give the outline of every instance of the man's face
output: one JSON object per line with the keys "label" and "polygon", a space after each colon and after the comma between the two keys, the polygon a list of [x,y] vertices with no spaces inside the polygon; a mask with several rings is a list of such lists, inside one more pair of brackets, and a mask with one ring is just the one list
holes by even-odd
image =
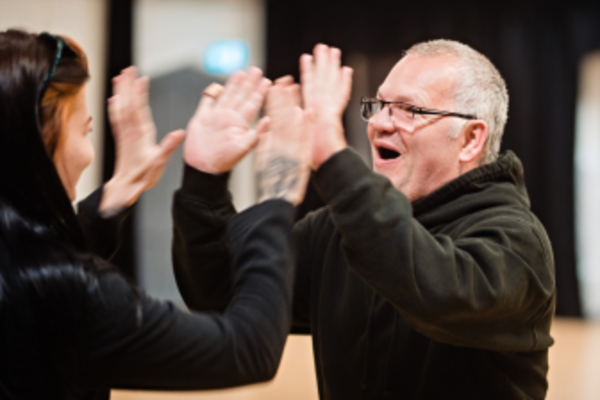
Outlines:
{"label": "man's face", "polygon": [[[441,117],[433,115],[406,114],[401,118],[398,110],[393,110],[390,117],[389,105],[372,117],[368,125],[368,136],[371,144],[374,170],[388,177],[396,188],[403,192],[411,202],[427,195],[460,175],[459,156],[461,149],[460,136],[456,139],[449,136],[449,132],[455,132],[458,123],[462,121],[452,117]],[[456,110],[453,102],[455,66],[455,60],[445,56],[430,57],[418,56],[406,56],[391,71],[379,89],[377,96],[380,100],[405,102],[418,107],[459,112],[464,110]]]}

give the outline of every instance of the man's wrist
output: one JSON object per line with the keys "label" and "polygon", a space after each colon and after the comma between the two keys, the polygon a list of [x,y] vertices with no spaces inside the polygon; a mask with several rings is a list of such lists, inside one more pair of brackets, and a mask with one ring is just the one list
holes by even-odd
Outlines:
{"label": "man's wrist", "polygon": [[350,189],[351,191],[357,181],[373,174],[372,170],[365,163],[358,153],[350,147],[346,147],[346,149],[337,153],[324,163],[321,167],[314,175],[314,181],[317,191],[321,197],[326,203],[331,205],[336,198],[345,197]]}
{"label": "man's wrist", "polygon": [[327,148],[317,154],[313,154],[313,162],[311,166],[313,170],[317,170],[332,157],[334,156],[348,147],[347,143],[344,141],[340,141],[340,142],[333,144]]}

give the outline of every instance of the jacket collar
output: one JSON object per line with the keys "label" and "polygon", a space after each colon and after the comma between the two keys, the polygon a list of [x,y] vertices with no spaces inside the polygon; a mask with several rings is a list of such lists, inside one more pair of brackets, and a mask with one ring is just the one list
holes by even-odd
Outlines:
{"label": "jacket collar", "polygon": [[[418,219],[425,225],[436,221],[445,213],[451,213],[447,217],[458,217],[462,214],[474,212],[482,208],[505,205],[518,205],[529,208],[530,203],[526,188],[522,163],[512,151],[507,151],[499,157],[497,161],[481,166],[462,175],[422,198],[417,200],[413,204],[413,216]],[[479,193],[479,196],[472,196]]]}

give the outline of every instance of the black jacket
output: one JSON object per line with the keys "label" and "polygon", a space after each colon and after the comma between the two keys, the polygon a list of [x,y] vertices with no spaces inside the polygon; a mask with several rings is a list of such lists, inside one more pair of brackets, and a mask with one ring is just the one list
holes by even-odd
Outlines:
{"label": "black jacket", "polygon": [[[291,322],[292,283],[291,234],[294,211],[292,204],[279,200],[264,202],[248,210],[231,221],[229,226],[236,256],[235,292],[224,314],[210,313],[190,313],[179,310],[172,303],[155,300],[141,293],[138,297],[127,282],[115,271],[98,276],[99,290],[84,300],[85,323],[81,324],[73,336],[80,339],[68,344],[65,350],[76,352],[80,361],[77,371],[70,371],[68,379],[78,379],[71,383],[75,388],[75,399],[109,399],[109,388],[172,390],[221,388],[269,380],[275,375]],[[0,291],[0,399],[46,399],[39,374],[35,376],[37,355],[48,350],[41,347],[38,332],[28,327],[40,327],[37,316],[36,299],[20,299],[18,287]],[[96,214],[102,193],[97,192],[80,205],[80,218],[90,245],[99,254],[107,256],[114,252],[116,232],[124,215],[105,220]],[[0,236],[0,262],[10,263],[10,252]],[[69,304],[56,304],[56,308],[68,313],[71,308]],[[46,295],[42,300],[49,303],[58,302],[62,299]]]}
{"label": "black jacket", "polygon": [[[413,204],[384,177],[371,171],[354,151],[347,149],[333,156],[316,172],[315,185],[328,206],[307,216],[295,226],[297,272],[295,285],[293,333],[312,333],[320,398],[341,400],[390,398],[405,399],[544,399],[547,390],[548,348],[553,342],[549,332],[555,305],[555,289],[553,257],[546,231],[530,210],[521,163],[511,151],[496,162],[470,171]],[[175,196],[174,211],[175,228],[174,255],[176,274],[185,301],[202,309],[223,309],[230,297],[233,272],[226,223],[235,213],[226,190],[226,176],[212,176],[187,168],[182,190]]]}

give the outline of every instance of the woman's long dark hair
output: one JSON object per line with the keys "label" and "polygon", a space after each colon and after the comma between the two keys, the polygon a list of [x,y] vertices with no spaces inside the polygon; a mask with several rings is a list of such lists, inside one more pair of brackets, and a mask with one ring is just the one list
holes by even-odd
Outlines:
{"label": "woman's long dark hair", "polygon": [[[39,398],[68,398],[80,361],[77,355],[78,327],[85,322],[84,308],[87,295],[96,288],[98,272],[108,268],[101,260],[86,254],[85,240],[70,201],[52,160],[52,156],[62,129],[65,102],[84,85],[88,78],[87,60],[79,47],[67,38],[63,38],[65,46],[54,73],[49,74],[57,59],[58,39],[50,34],[32,34],[17,30],[0,31],[0,399],[23,390]],[[2,380],[8,374],[23,380],[8,382]]]}

